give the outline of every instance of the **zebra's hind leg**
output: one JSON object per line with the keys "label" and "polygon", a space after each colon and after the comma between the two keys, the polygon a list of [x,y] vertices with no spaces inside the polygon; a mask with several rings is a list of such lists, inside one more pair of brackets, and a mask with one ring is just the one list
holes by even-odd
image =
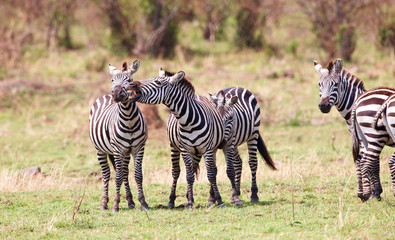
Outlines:
{"label": "zebra's hind leg", "polygon": [[395,153],[394,153],[389,161],[389,165],[391,178],[393,190],[394,197],[395,195]]}
{"label": "zebra's hind leg", "polygon": [[180,158],[180,152],[173,146],[171,146],[171,152],[172,170],[172,174],[173,180],[170,197],[169,198],[169,202],[168,207],[169,209],[173,209],[175,206],[176,193],[177,183],[178,179],[180,175],[180,164],[179,166]]}
{"label": "zebra's hind leg", "polygon": [[140,149],[139,149],[137,153],[133,154],[134,162],[135,176],[135,180],[137,184],[138,188],[138,200],[140,201],[142,210],[147,210],[149,207],[145,200],[145,197],[143,192],[143,188],[142,181],[143,183],[142,164],[144,152],[144,146]]}
{"label": "zebra's hind leg", "polygon": [[374,182],[374,177],[372,177],[372,168],[373,170],[375,164],[379,161],[379,155],[381,151],[377,151],[376,149],[370,149],[368,148],[366,152],[364,154],[361,160],[360,164],[361,168],[362,182],[363,188],[362,201],[366,201],[372,198],[373,198],[372,190],[371,185],[373,180]]}
{"label": "zebra's hind leg", "polygon": [[124,181],[126,195],[126,199],[128,203],[128,208],[131,209],[135,208],[135,203],[134,203],[132,194],[130,189],[129,180],[129,169],[130,155],[127,155],[124,159],[123,167]]}
{"label": "zebra's hind leg", "polygon": [[103,188],[102,201],[101,199],[100,209],[103,210],[107,210],[108,208],[107,204],[108,204],[109,199],[108,194],[108,189],[110,177],[110,170],[107,159],[107,155],[106,153],[101,151],[97,151],[97,154],[98,160],[102,170]]}
{"label": "zebra's hind leg", "polygon": [[380,166],[379,157],[377,160],[372,163],[372,175],[371,177],[372,183],[371,198],[376,198],[379,202],[381,199],[380,195],[383,191],[380,181]]}
{"label": "zebra's hind leg", "polygon": [[251,171],[252,178],[251,193],[251,202],[259,202],[259,198],[257,192],[258,194],[258,189],[256,181],[256,176],[258,163],[257,158],[257,140],[255,137],[247,142],[248,147],[249,159],[249,163],[248,161]]}

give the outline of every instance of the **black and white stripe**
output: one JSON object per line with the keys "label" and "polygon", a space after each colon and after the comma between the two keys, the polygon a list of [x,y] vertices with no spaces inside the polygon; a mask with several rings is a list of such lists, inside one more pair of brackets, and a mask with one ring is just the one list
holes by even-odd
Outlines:
{"label": "black and white stripe", "polygon": [[168,122],[168,132],[171,148],[172,167],[173,183],[168,207],[173,209],[176,196],[176,187],[180,172],[179,160],[181,154],[185,163],[187,171],[186,175],[188,186],[187,194],[188,200],[187,208],[192,208],[194,204],[193,193],[194,173],[202,156],[204,157],[207,170],[207,176],[210,183],[210,196],[217,202],[219,206],[224,206],[216,182],[217,169],[216,164],[216,151],[223,139],[224,133],[224,124],[219,113],[207,98],[195,94],[194,88],[190,81],[185,78],[185,72],[179,72],[171,77],[159,77],[141,81],[134,82],[137,89],[141,91],[140,97],[137,101],[150,104],[164,104],[170,109],[171,113]]}
{"label": "black and white stripe", "polygon": [[[219,108],[223,105],[220,100],[224,98],[228,100],[238,96],[238,100],[233,107],[234,118],[233,116],[234,137],[224,145],[223,151],[224,153],[228,168],[227,172],[233,188],[231,201],[233,201],[237,204],[241,203],[239,196],[240,194],[240,184],[242,168],[242,160],[239,154],[237,147],[246,142],[248,146],[249,160],[249,164],[251,171],[252,178],[251,195],[251,201],[256,202],[260,200],[257,194],[258,188],[256,182],[256,175],[258,163],[257,158],[257,149],[267,164],[271,169],[276,170],[274,163],[259,132],[261,118],[259,105],[254,95],[246,89],[238,87],[234,87],[224,89],[213,95],[212,100],[213,104]],[[233,187],[231,171],[229,167],[234,168],[235,187],[234,185]]]}
{"label": "black and white stripe", "polygon": [[110,72],[112,76],[112,94],[103,96],[97,99],[92,106],[90,113],[90,137],[92,142],[97,150],[97,155],[102,171],[103,183],[104,183],[101,209],[107,209],[108,197],[108,186],[110,178],[110,170],[107,159],[107,156],[114,166],[116,171],[116,193],[112,210],[119,211],[120,193],[120,187],[124,181],[127,202],[129,208],[134,208],[135,205],[133,201],[128,179],[129,170],[130,154],[132,154],[134,161],[135,177],[138,187],[138,199],[143,209],[148,209],[143,192],[142,182],[143,178],[142,171],[142,161],[144,152],[144,148],[147,137],[147,124],[145,119],[135,102],[132,96],[128,93],[126,89],[133,80],[132,76],[138,69],[140,63],[136,60],[129,71],[125,62],[122,72],[110,65]]}
{"label": "black and white stripe", "polygon": [[[321,100],[318,106],[322,113],[328,113],[333,105],[339,112],[346,121],[349,131],[352,132],[352,121],[351,117],[354,104],[359,96],[366,92],[363,83],[360,79],[343,68],[343,64],[341,59],[337,59],[335,63],[331,62],[328,64],[327,68],[324,68],[314,60],[315,69],[322,75],[318,83],[320,90],[320,98]],[[358,185],[358,196],[363,200],[363,191],[361,169],[361,164],[360,162],[365,150],[363,146],[361,146],[361,150],[356,158],[354,158],[356,166]],[[377,162],[370,176],[372,183],[370,192],[373,194],[379,194],[381,187],[379,176],[379,165]]]}
{"label": "black and white stripe", "polygon": [[[374,191],[372,195],[370,184],[371,183],[369,178],[372,172],[379,172],[379,160],[380,154],[384,146],[388,145],[394,147],[395,145],[393,140],[388,133],[392,130],[387,128],[381,119],[376,119],[377,115],[380,111],[388,98],[395,93],[395,89],[390,88],[380,87],[368,91],[359,97],[355,103],[352,116],[353,132],[353,150],[354,158],[356,158],[359,152],[360,142],[362,142],[363,147],[366,149],[361,159],[361,170],[363,190],[362,199],[367,200],[371,198],[379,198],[382,191],[381,186],[374,182]],[[394,184],[395,178],[393,173],[395,153],[394,153],[390,161],[390,166],[392,181]],[[388,115],[385,116],[387,119]]]}

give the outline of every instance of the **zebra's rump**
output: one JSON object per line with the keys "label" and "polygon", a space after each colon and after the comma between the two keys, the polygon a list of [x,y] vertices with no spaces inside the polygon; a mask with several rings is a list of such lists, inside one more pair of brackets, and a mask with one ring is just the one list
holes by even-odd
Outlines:
{"label": "zebra's rump", "polygon": [[369,144],[371,148],[379,150],[385,145],[393,145],[394,143],[389,136],[385,127],[381,119],[377,120],[377,124],[374,128],[375,122],[375,117],[382,105],[388,98],[391,95],[395,93],[395,89],[389,88],[376,88],[366,92],[359,97],[355,103],[355,117],[356,125],[360,130],[363,136],[359,136],[365,145]]}

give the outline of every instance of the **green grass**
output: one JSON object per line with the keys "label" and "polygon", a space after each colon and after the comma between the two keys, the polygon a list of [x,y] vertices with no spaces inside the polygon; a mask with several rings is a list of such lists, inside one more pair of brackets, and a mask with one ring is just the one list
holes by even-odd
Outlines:
{"label": "green grass", "polygon": [[[240,152],[243,158],[242,195],[243,206],[236,208],[229,201],[231,192],[226,173],[223,154],[218,151],[217,158],[219,188],[227,208],[206,207],[209,189],[205,167],[201,163],[201,173],[194,186],[196,207],[193,211],[181,208],[166,210],[172,178],[169,147],[165,128],[150,129],[143,162],[145,197],[151,208],[147,212],[126,209],[126,199],[121,200],[121,212],[99,211],[102,184],[96,177],[101,174],[94,148],[88,136],[88,119],[90,107],[96,98],[110,91],[111,82],[107,69],[100,71],[102,63],[95,64],[91,57],[97,55],[84,50],[64,53],[53,53],[30,65],[21,77],[29,82],[42,83],[41,88],[24,82],[19,90],[0,91],[0,217],[0,239],[186,239],[315,239],[319,238],[336,239],[395,239],[394,226],[395,204],[387,161],[394,150],[386,147],[382,154],[380,173],[383,188],[382,201],[361,202],[356,195],[356,175],[351,153],[351,140],[345,122],[335,108],[325,116],[318,109],[318,86],[319,74],[315,72],[312,61],[308,56],[315,55],[316,50],[305,50],[305,58],[285,55],[281,58],[269,58],[262,53],[250,51],[235,52],[229,51],[224,43],[220,43],[215,53],[170,61],[161,59],[141,58],[141,67],[134,77],[138,80],[156,76],[160,65],[171,71],[184,70],[192,80],[197,92],[202,95],[230,86],[242,86],[251,90],[259,99],[262,115],[261,133],[279,170],[275,172],[268,169],[259,157],[258,182],[260,202],[255,204],[249,203],[250,175],[246,146],[240,146]],[[356,68],[355,73],[363,79],[367,88],[393,85],[393,73],[391,68],[381,67],[394,64],[393,57],[379,55],[376,60],[360,56],[355,63],[345,63],[346,68]],[[186,191],[185,169],[182,164],[176,206],[182,206],[186,201],[184,195]],[[20,174],[20,170],[34,165],[42,167],[43,175],[31,178]],[[99,60],[108,59],[109,63],[118,66],[125,60],[131,62],[134,58],[109,57],[105,51],[97,54]],[[110,207],[115,193],[114,179],[110,185]],[[165,122],[168,114],[163,106],[158,106],[160,114]],[[137,196],[136,185],[131,175],[132,193]],[[215,48],[217,44],[203,43],[208,48]],[[82,197],[81,206],[76,209]],[[200,49],[198,44],[192,48]]]}

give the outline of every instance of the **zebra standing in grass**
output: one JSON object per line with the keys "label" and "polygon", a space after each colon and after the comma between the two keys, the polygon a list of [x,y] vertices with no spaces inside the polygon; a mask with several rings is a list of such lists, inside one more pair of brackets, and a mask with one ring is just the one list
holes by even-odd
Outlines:
{"label": "zebra standing in grass", "polygon": [[[324,68],[314,60],[314,65],[317,72],[321,74],[321,77],[318,83],[320,91],[320,98],[321,100],[318,106],[322,113],[329,113],[332,106],[336,106],[336,108],[346,121],[349,131],[352,132],[352,121],[351,117],[352,113],[352,108],[358,97],[362,95],[366,91],[363,83],[360,79],[343,68],[343,64],[341,59],[337,59],[335,63],[331,62],[328,64],[327,68]],[[364,153],[365,149],[362,147],[360,152],[357,158],[354,158],[356,166],[358,183],[358,197],[364,200],[363,191],[361,169],[361,159]],[[375,189],[371,189],[370,192],[378,197],[379,197],[382,191],[381,188],[379,174],[379,164],[377,163],[372,173],[372,181],[375,185]]]}
{"label": "zebra standing in grass", "polygon": [[144,152],[144,148],[147,137],[147,124],[145,119],[135,102],[135,97],[132,90],[128,92],[126,88],[130,85],[133,80],[133,74],[139,69],[139,62],[137,59],[128,71],[126,62],[124,63],[122,72],[110,65],[109,67],[112,78],[112,94],[103,96],[97,99],[92,106],[90,113],[90,137],[92,142],[97,150],[97,156],[102,170],[103,182],[104,184],[101,205],[100,209],[107,209],[108,197],[108,186],[110,178],[110,169],[108,164],[107,157],[109,158],[116,170],[116,194],[112,211],[119,211],[120,193],[120,189],[123,180],[125,185],[126,195],[129,209],[135,207],[128,179],[130,155],[133,154],[135,173],[135,177],[138,187],[138,200],[140,201],[142,209],[149,209],[143,193],[142,182],[143,178],[142,173],[142,160]]}
{"label": "zebra standing in grass", "polygon": [[[383,147],[386,145],[394,147],[395,137],[395,89],[387,88],[378,88],[367,92],[357,100],[352,116],[354,120],[353,149],[354,157],[359,151],[359,139],[367,150],[361,161],[364,192],[363,193],[365,200],[372,197],[367,190],[367,179],[366,175],[370,173],[379,162],[379,157]],[[395,194],[395,151],[389,161],[389,164],[391,176],[394,196]],[[380,102],[382,103],[380,107]]]}
{"label": "zebra standing in grass", "polygon": [[[254,95],[246,89],[237,87],[233,87],[231,88],[226,88],[211,96],[212,101],[215,106],[220,107],[224,104],[222,99],[231,99],[235,96],[238,96],[238,101],[234,106],[234,114],[233,123],[235,132],[233,142],[229,142],[224,146],[223,150],[225,157],[227,163],[233,160],[233,166],[235,173],[235,188],[233,189],[231,202],[232,200],[237,204],[241,204],[240,196],[240,184],[242,168],[242,160],[239,154],[237,147],[246,142],[248,146],[249,162],[252,177],[251,196],[251,202],[258,202],[259,198],[257,194],[258,190],[256,182],[256,175],[258,162],[257,159],[257,149],[269,167],[273,170],[277,170],[273,161],[259,132],[261,116],[258,103]],[[230,172],[228,176],[231,180]]]}
{"label": "zebra standing in grass", "polygon": [[134,81],[135,89],[139,90],[140,97],[137,101],[150,104],[164,104],[170,109],[171,113],[168,122],[168,127],[167,131],[170,142],[171,149],[172,171],[173,181],[168,208],[174,208],[174,202],[176,198],[176,187],[180,172],[179,160],[181,154],[185,163],[186,169],[186,175],[188,186],[187,195],[188,201],[187,208],[192,208],[194,204],[193,192],[194,174],[197,170],[195,162],[199,162],[202,156],[204,157],[207,170],[207,176],[210,183],[210,196],[217,202],[220,207],[224,206],[216,182],[217,169],[216,164],[216,151],[223,139],[224,133],[224,124],[219,113],[215,107],[211,104],[207,98],[195,94],[195,90],[191,82],[185,78],[185,73],[181,71],[175,74],[171,77],[158,77],[142,81]]}

